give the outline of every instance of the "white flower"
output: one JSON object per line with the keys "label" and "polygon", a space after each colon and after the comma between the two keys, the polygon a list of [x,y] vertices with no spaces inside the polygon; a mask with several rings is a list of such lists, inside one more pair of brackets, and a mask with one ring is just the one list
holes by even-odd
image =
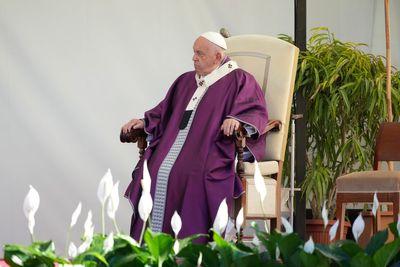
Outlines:
{"label": "white flower", "polygon": [[326,208],[326,202],[327,202],[325,199],[323,206],[321,214],[322,214],[322,218],[324,223],[324,229],[326,229],[328,222],[328,212]]}
{"label": "white flower", "polygon": [[361,235],[364,230],[365,224],[365,223],[362,217],[361,212],[354,222],[352,228],[352,232],[354,237],[356,241],[357,243],[358,241],[358,239]]}
{"label": "white flower", "polygon": [[260,246],[260,241],[256,235],[255,235],[252,240],[253,241],[251,241],[253,245],[257,247]]}
{"label": "white flower", "polygon": [[267,194],[265,182],[263,177],[260,171],[259,166],[257,161],[256,160],[254,161],[255,165],[254,179],[255,187],[260,196],[261,200],[261,202],[262,204]]}
{"label": "white flower", "polygon": [[329,231],[330,242],[331,241],[333,241],[335,239],[337,231],[339,224],[339,218],[331,227]]}
{"label": "white flower", "polygon": [[84,237],[87,238],[87,237],[90,238],[93,236],[94,228],[92,221],[92,212],[90,209],[88,212],[87,219],[85,220],[84,227]]}
{"label": "white flower", "polygon": [[97,193],[98,198],[102,205],[104,205],[107,199],[111,193],[113,186],[113,180],[112,175],[110,169],[108,169],[106,173],[100,181],[99,184],[98,188]]}
{"label": "white flower", "polygon": [[78,253],[81,254],[87,250],[90,246],[92,242],[92,238],[88,238],[79,246],[78,251]]}
{"label": "white flower", "polygon": [[72,228],[76,223],[81,212],[82,206],[81,202],[80,201],[77,207],[73,213],[71,219],[70,227]]}
{"label": "white flower", "polygon": [[51,249],[54,253],[55,249],[55,245],[54,242],[51,242]]}
{"label": "white flower", "polygon": [[12,263],[13,261],[16,265],[23,266],[23,262],[22,261],[18,256],[14,255],[12,255],[11,257]]}
{"label": "white flower", "polygon": [[215,219],[213,224],[213,228],[217,233],[221,235],[224,232],[228,222],[228,208],[225,197],[221,203],[220,203]]}
{"label": "white flower", "polygon": [[151,179],[150,174],[148,170],[148,166],[147,161],[146,159],[143,164],[143,176],[141,182],[143,192],[150,193],[151,187]]}
{"label": "white flower", "polygon": [[77,248],[73,242],[72,241],[69,245],[68,250],[68,255],[70,258],[74,258],[76,257],[78,252],[77,249]]}
{"label": "white flower", "polygon": [[153,205],[152,197],[151,197],[150,193],[146,192],[143,191],[140,199],[139,202],[138,208],[140,217],[144,222],[146,222],[151,212]]}
{"label": "white flower", "polygon": [[110,219],[115,219],[115,215],[117,210],[119,206],[119,181],[117,181],[113,186],[110,196],[108,200],[107,209],[107,213]]}
{"label": "white flower", "polygon": [[30,188],[24,200],[23,206],[23,210],[25,215],[28,220],[28,227],[31,234],[33,234],[33,229],[35,224],[35,220],[34,217],[39,207],[40,203],[40,197],[38,191],[30,185]]}
{"label": "white flower", "polygon": [[399,235],[400,233],[400,214],[398,214],[398,220],[396,226],[398,233]]}
{"label": "white flower", "polygon": [[177,240],[175,240],[173,247],[173,249],[176,255],[177,254],[178,254],[180,249],[179,245],[179,241]]}
{"label": "white flower", "polygon": [[236,219],[236,229],[238,234],[240,234],[240,230],[243,223],[244,222],[243,207],[242,207],[239,212]]}
{"label": "white flower", "polygon": [[202,258],[203,256],[201,251],[199,254],[199,256],[197,262],[197,266],[201,266],[202,262]]}
{"label": "white flower", "polygon": [[374,216],[375,217],[376,217],[377,211],[379,207],[379,202],[377,196],[377,192],[375,192],[373,198],[373,203],[372,212]]}
{"label": "white flower", "polygon": [[172,229],[175,234],[176,239],[180,231],[182,226],[182,221],[177,211],[175,211],[171,219],[171,225]]}
{"label": "white flower", "polygon": [[287,234],[291,234],[293,232],[293,228],[289,222],[288,222],[286,218],[282,217],[281,216],[281,221],[285,229],[285,233]]}
{"label": "white flower", "polygon": [[275,256],[275,260],[278,260],[280,257],[280,251],[279,246],[276,246]]}
{"label": "white flower", "polygon": [[314,252],[315,247],[312,237],[310,236],[308,241],[304,244],[304,248],[303,249],[306,253],[311,254]]}
{"label": "white flower", "polygon": [[103,246],[104,252],[105,254],[112,250],[112,249],[114,245],[114,237],[113,232],[111,232],[108,237],[104,240]]}

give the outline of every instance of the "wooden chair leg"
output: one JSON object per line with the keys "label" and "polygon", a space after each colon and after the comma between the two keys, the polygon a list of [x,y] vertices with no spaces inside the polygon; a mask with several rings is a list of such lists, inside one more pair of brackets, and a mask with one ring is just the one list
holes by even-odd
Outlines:
{"label": "wooden chair leg", "polygon": [[397,222],[398,218],[399,210],[400,194],[400,193],[395,193],[395,195],[393,201],[393,222]]}
{"label": "wooden chair leg", "polygon": [[344,234],[345,213],[346,208],[345,207],[345,202],[344,204],[339,196],[337,196],[336,209],[336,216],[338,220],[339,218],[339,228],[336,237],[336,239],[341,240],[345,239]]}

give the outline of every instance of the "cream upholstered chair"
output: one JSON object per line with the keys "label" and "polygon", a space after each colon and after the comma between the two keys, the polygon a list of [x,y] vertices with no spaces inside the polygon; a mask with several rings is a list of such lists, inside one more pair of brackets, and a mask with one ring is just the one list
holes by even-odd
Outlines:
{"label": "cream upholstered chair", "polygon": [[[381,161],[400,161],[400,122],[394,123],[388,122],[381,124],[379,130],[376,141],[373,171],[367,171],[355,172],[341,176],[336,179],[336,187],[337,192],[336,199],[336,216],[340,221],[340,227],[337,235],[339,239],[344,239],[344,226],[346,203],[364,203],[373,202],[373,195],[377,192],[377,197],[380,203],[391,203],[393,206],[393,221],[397,221],[397,216],[399,212],[400,192],[400,171],[388,170],[380,170]],[[373,231],[380,228],[380,216],[377,216],[377,221]]]}
{"label": "cream upholstered chair", "polygon": [[262,35],[238,35],[226,39],[228,48],[227,55],[232,59],[238,63],[241,68],[253,74],[265,93],[267,105],[268,115],[270,120],[279,120],[282,126],[276,131],[270,131],[266,136],[266,154],[265,158],[258,162],[262,174],[265,178],[265,182],[267,186],[267,196],[263,204],[264,210],[262,210],[259,195],[255,189],[253,177],[254,175],[254,163],[244,162],[244,174],[242,180],[245,187],[245,195],[242,199],[246,219],[271,219],[271,226],[280,228],[281,208],[281,179],[287,141],[288,131],[290,120],[293,92],[296,73],[299,49],[295,46],[287,42],[274,37]]}

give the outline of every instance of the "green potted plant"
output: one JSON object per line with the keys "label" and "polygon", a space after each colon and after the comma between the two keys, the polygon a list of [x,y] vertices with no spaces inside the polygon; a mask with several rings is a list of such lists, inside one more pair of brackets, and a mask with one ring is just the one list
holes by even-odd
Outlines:
{"label": "green potted plant", "polygon": [[[386,120],[387,115],[386,92],[386,74],[384,58],[363,52],[364,44],[340,41],[326,28],[317,28],[312,30],[312,35],[308,41],[307,50],[300,53],[295,89],[306,98],[307,140],[306,176],[302,185],[302,189],[308,201],[314,219],[320,219],[322,209],[325,202],[331,220],[335,215],[335,196],[336,190],[335,181],[338,176],[351,172],[371,169],[376,135],[379,123]],[[398,120],[400,112],[400,72],[392,70],[392,90],[393,112],[395,120]]]}

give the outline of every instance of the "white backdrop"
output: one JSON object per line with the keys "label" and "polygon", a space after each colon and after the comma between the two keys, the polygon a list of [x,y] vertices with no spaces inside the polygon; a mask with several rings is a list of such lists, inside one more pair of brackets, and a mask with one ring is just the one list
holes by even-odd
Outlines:
{"label": "white backdrop", "polygon": [[[58,251],[63,251],[66,230],[72,213],[79,201],[83,202],[83,214],[73,232],[72,240],[77,244],[83,229],[83,222],[89,209],[93,210],[96,230],[100,231],[100,206],[96,197],[97,184],[107,169],[111,168],[115,180],[121,180],[120,191],[121,196],[130,180],[130,174],[137,159],[137,150],[134,145],[119,143],[120,126],[132,117],[142,117],[143,112],[159,102],[174,79],[183,72],[192,69],[191,57],[193,40],[202,32],[226,27],[233,35],[249,33],[275,35],[282,33],[293,35],[294,14],[293,1],[285,0],[208,0],[151,0],[147,1],[125,0],[72,0],[66,1],[44,0],[0,0],[0,227],[0,245],[8,243],[30,243],[26,220],[22,211],[23,200],[30,184],[39,191],[41,198],[40,208],[36,215],[36,238],[42,240],[55,240]],[[340,39],[368,43],[371,51],[384,54],[383,1],[373,0],[308,0],[308,28],[327,25]],[[131,209],[127,201],[123,198],[117,216],[121,229],[128,234]],[[399,66],[399,36],[393,36],[394,57],[392,62]],[[392,14],[393,35],[399,33],[399,15]],[[392,11],[400,10],[399,1],[392,1]],[[107,231],[112,230],[111,222],[107,220]]]}

